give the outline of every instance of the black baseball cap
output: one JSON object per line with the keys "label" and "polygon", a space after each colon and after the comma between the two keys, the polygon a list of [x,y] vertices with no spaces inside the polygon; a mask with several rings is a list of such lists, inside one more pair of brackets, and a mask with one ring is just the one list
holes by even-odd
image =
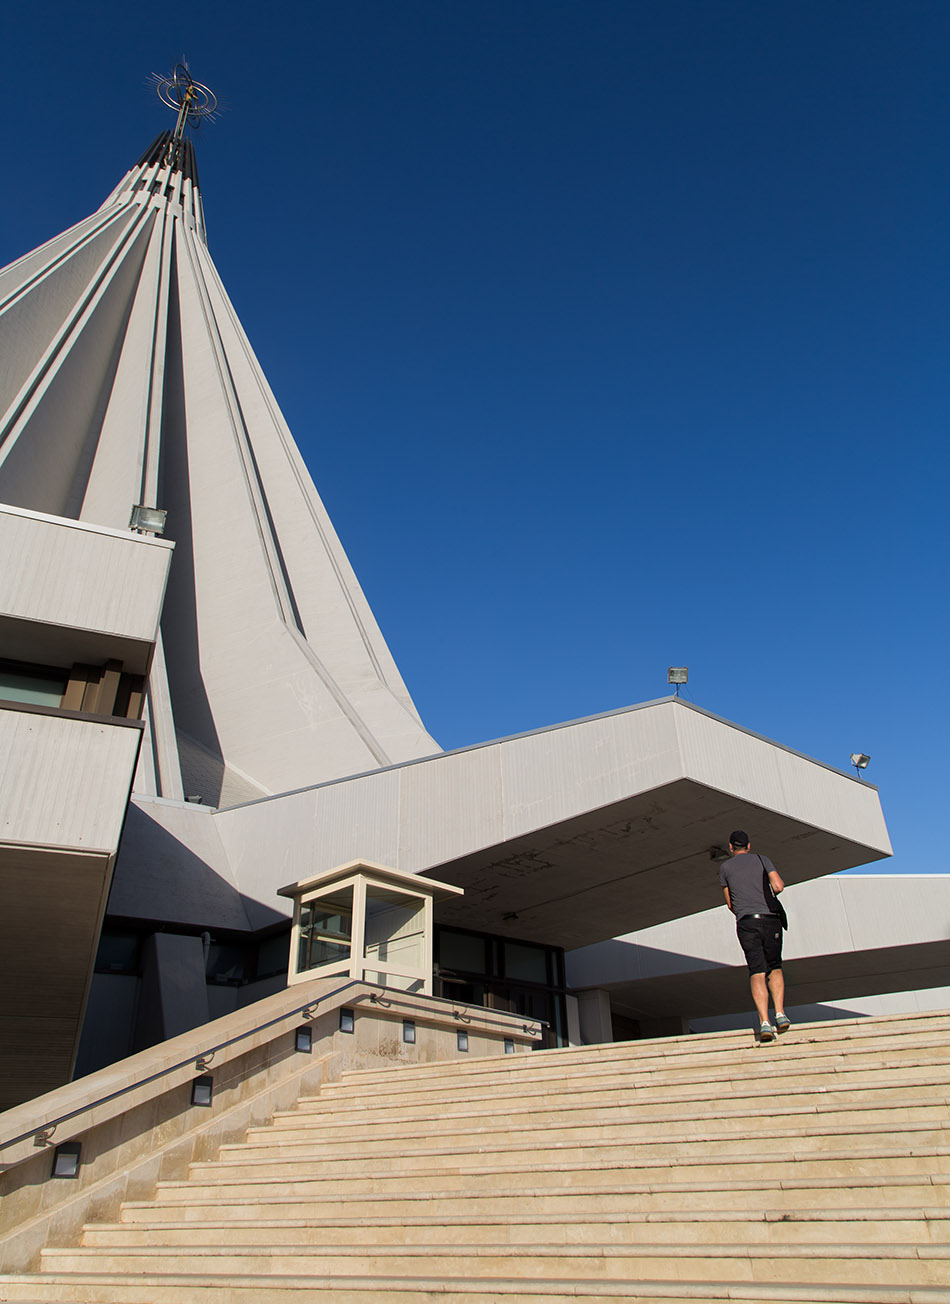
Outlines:
{"label": "black baseball cap", "polygon": [[745,847],[749,845],[750,840],[748,834],[741,830],[735,830],[730,835],[729,840],[730,844],[736,847]]}

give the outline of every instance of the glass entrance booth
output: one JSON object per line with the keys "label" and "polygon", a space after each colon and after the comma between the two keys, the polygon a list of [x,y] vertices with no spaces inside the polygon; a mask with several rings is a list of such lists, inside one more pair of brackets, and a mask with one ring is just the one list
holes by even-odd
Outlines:
{"label": "glass entrance booth", "polygon": [[289,985],[336,974],[407,992],[433,995],[433,900],[465,894],[463,889],[415,874],[363,862],[351,862],[280,889],[278,894],[293,899],[294,907],[288,979]]}

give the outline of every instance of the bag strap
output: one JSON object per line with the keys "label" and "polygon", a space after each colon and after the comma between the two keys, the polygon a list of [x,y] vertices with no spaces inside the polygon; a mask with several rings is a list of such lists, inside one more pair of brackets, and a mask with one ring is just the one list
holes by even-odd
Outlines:
{"label": "bag strap", "polygon": [[781,921],[783,929],[788,929],[787,916],[785,910],[773,888],[769,880],[769,872],[766,868],[762,856],[755,853],[760,861],[763,873],[763,892],[767,904],[771,904],[773,911]]}

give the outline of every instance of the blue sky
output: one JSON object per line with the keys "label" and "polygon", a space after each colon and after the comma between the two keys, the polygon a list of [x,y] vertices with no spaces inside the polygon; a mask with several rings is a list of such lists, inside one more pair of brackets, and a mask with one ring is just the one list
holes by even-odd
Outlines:
{"label": "blue sky", "polygon": [[277,5],[192,3],[178,12],[94,2],[21,5],[5,16],[6,201],[0,208],[0,262],[7,262],[96,208],[169,117],[146,84],[182,52],[227,108],[197,139],[211,250],[428,728],[446,748],[664,696],[669,664],[689,665],[691,702],[843,769],[852,750],[869,752],[897,854],[886,870],[946,871],[947,816],[940,754],[950,712],[942,662],[949,635],[945,582],[950,259],[947,245],[950,7],[944,0],[748,0],[339,0]]}

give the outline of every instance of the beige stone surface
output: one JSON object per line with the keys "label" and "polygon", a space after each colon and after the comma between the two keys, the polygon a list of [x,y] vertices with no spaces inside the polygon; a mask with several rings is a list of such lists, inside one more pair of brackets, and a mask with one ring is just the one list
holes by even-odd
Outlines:
{"label": "beige stone surface", "polygon": [[[191,1162],[214,1160],[221,1144],[244,1138],[249,1126],[260,1124],[350,1066],[376,1065],[387,1056],[395,1066],[417,1059],[457,1056],[457,1006],[441,999],[382,992],[365,984],[326,979],[290,989],[127,1059],[0,1115],[0,1271],[18,1270],[35,1261],[43,1245],[70,1243],[89,1218],[113,1218],[122,1202],[147,1199],[159,1184],[187,1178]],[[532,1043],[519,1020],[473,1010],[468,1026],[474,1055],[502,1055],[505,1036],[522,1046]],[[64,1182],[49,1179],[53,1144],[78,1138],[83,1147],[79,1180]],[[192,1079],[209,1071],[214,1079],[213,1108],[209,1111],[189,1104]],[[294,1031],[303,1021],[311,1025],[314,1049],[311,1055],[293,1053]],[[418,1025],[415,1046],[401,1041],[402,1017],[412,1017]],[[354,1035],[339,1032],[339,1010],[351,1006],[355,1016]],[[50,1141],[37,1144],[38,1135],[55,1123]]]}
{"label": "beige stone surface", "polygon": [[[773,1047],[757,1048],[748,1035],[727,1034],[484,1059],[408,1064],[392,1042],[397,1010],[350,1038],[349,1064],[393,1052],[388,1068],[333,1067],[338,1076],[315,1093],[304,1077],[284,1085],[299,1092],[299,1104],[260,1092],[257,1110],[231,1111],[231,1125],[178,1137],[140,1167],[140,1194],[92,1210],[85,1229],[42,1253],[42,1273],[0,1276],[0,1299],[145,1302],[191,1299],[206,1304],[297,1299],[423,1300],[667,1299],[810,1301],[814,1304],[946,1304],[950,1254],[950,1063],[943,1015],[804,1026]],[[434,1038],[453,1034],[451,1025],[432,1028]]]}

